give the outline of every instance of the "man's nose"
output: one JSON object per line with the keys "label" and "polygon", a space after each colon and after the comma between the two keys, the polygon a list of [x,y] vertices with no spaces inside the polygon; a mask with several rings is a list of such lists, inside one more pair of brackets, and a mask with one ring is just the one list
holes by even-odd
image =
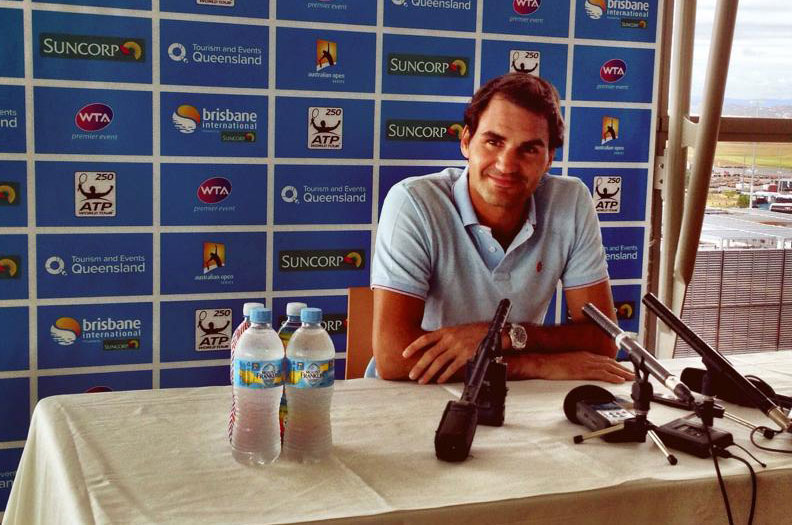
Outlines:
{"label": "man's nose", "polygon": [[507,147],[500,150],[497,159],[496,168],[502,173],[512,173],[517,171],[518,161],[516,149]]}

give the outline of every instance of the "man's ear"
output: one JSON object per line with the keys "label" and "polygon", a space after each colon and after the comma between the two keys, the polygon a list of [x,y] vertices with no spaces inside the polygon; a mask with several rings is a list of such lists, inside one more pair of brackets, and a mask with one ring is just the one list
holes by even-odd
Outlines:
{"label": "man's ear", "polygon": [[461,134],[460,143],[460,149],[463,156],[467,159],[469,159],[469,143],[471,138],[470,133],[468,126],[465,126]]}
{"label": "man's ear", "polygon": [[550,170],[555,154],[555,150],[554,148],[549,150],[549,159],[545,170],[546,174]]}

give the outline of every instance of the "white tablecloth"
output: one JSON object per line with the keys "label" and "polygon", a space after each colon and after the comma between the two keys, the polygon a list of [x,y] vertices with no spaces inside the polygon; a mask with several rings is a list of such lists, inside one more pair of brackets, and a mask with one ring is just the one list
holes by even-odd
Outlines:
{"label": "white tablecloth", "polygon": [[[725,514],[712,462],[677,452],[678,466],[670,466],[651,443],[610,444],[595,439],[575,446],[571,437],[586,430],[567,421],[561,409],[565,395],[582,381],[525,381],[509,383],[505,426],[497,428],[478,426],[471,457],[459,465],[438,461],[434,456],[433,436],[446,402],[460,395],[461,385],[429,386],[362,379],[336,383],[333,405],[334,458],[321,465],[301,465],[282,461],[261,469],[243,467],[232,460],[226,432],[230,393],[227,387],[122,392],[57,396],[42,400],[35,409],[28,438],[3,521],[4,525],[113,523],[256,524],[309,522],[338,523],[725,523]],[[769,464],[759,471],[759,500],[755,523],[791,523],[792,455],[772,454],[755,449],[748,442],[748,430],[728,421],[717,420],[717,426],[733,432],[736,440]],[[782,393],[792,393],[792,352],[734,357],[733,361],[746,371],[762,377]],[[744,465],[733,460],[720,460],[737,523],[746,522],[751,485]],[[685,414],[654,403],[649,418],[659,425]],[[772,425],[759,411],[735,407],[733,412],[757,423]],[[665,362],[674,370],[701,364],[697,358]],[[772,440],[769,445],[792,450],[792,433]],[[626,384],[609,390],[628,397],[631,384]]]}

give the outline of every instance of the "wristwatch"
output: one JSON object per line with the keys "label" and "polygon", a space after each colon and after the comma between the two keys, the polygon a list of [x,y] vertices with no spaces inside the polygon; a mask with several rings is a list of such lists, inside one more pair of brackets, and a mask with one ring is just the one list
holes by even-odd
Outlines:
{"label": "wristwatch", "polygon": [[508,333],[511,343],[512,349],[517,350],[525,350],[527,343],[527,333],[525,328],[521,325],[517,323],[510,323],[509,326]]}

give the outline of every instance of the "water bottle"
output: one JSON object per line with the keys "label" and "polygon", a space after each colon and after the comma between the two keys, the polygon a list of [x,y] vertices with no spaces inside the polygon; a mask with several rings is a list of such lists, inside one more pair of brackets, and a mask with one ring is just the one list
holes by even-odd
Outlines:
{"label": "water bottle", "polygon": [[332,450],[332,437],[330,411],[334,380],[334,361],[335,351],[333,343],[329,335],[321,325],[322,311],[317,308],[304,308],[301,312],[302,325],[292,336],[286,351],[287,359],[286,391],[289,409],[283,448],[284,458],[302,462],[317,462],[329,457]]}
{"label": "water bottle", "polygon": [[254,308],[250,314],[250,326],[239,339],[235,354],[234,365],[234,395],[235,421],[231,442],[233,456],[238,462],[249,465],[259,465],[271,463],[278,457],[281,447],[278,426],[278,410],[282,393],[284,354],[282,343],[271,325],[272,315],[271,310],[264,308]]}
{"label": "water bottle", "polygon": [[243,320],[236,328],[233,334],[230,345],[230,364],[229,368],[230,376],[230,381],[232,392],[232,403],[229,417],[228,434],[230,442],[231,440],[235,418],[235,404],[233,392],[234,388],[234,364],[235,350],[239,339],[242,334],[250,325],[249,316],[253,308],[265,308],[264,304],[256,302],[248,302],[243,304]]}
{"label": "water bottle", "polygon": [[[278,329],[278,334],[283,344],[284,348],[286,348],[294,332],[301,326],[300,313],[302,309],[307,307],[306,303],[298,302],[289,302],[286,307],[287,319],[285,323]],[[288,413],[287,399],[284,391],[281,401],[279,415],[281,442],[283,441],[284,431]]]}

